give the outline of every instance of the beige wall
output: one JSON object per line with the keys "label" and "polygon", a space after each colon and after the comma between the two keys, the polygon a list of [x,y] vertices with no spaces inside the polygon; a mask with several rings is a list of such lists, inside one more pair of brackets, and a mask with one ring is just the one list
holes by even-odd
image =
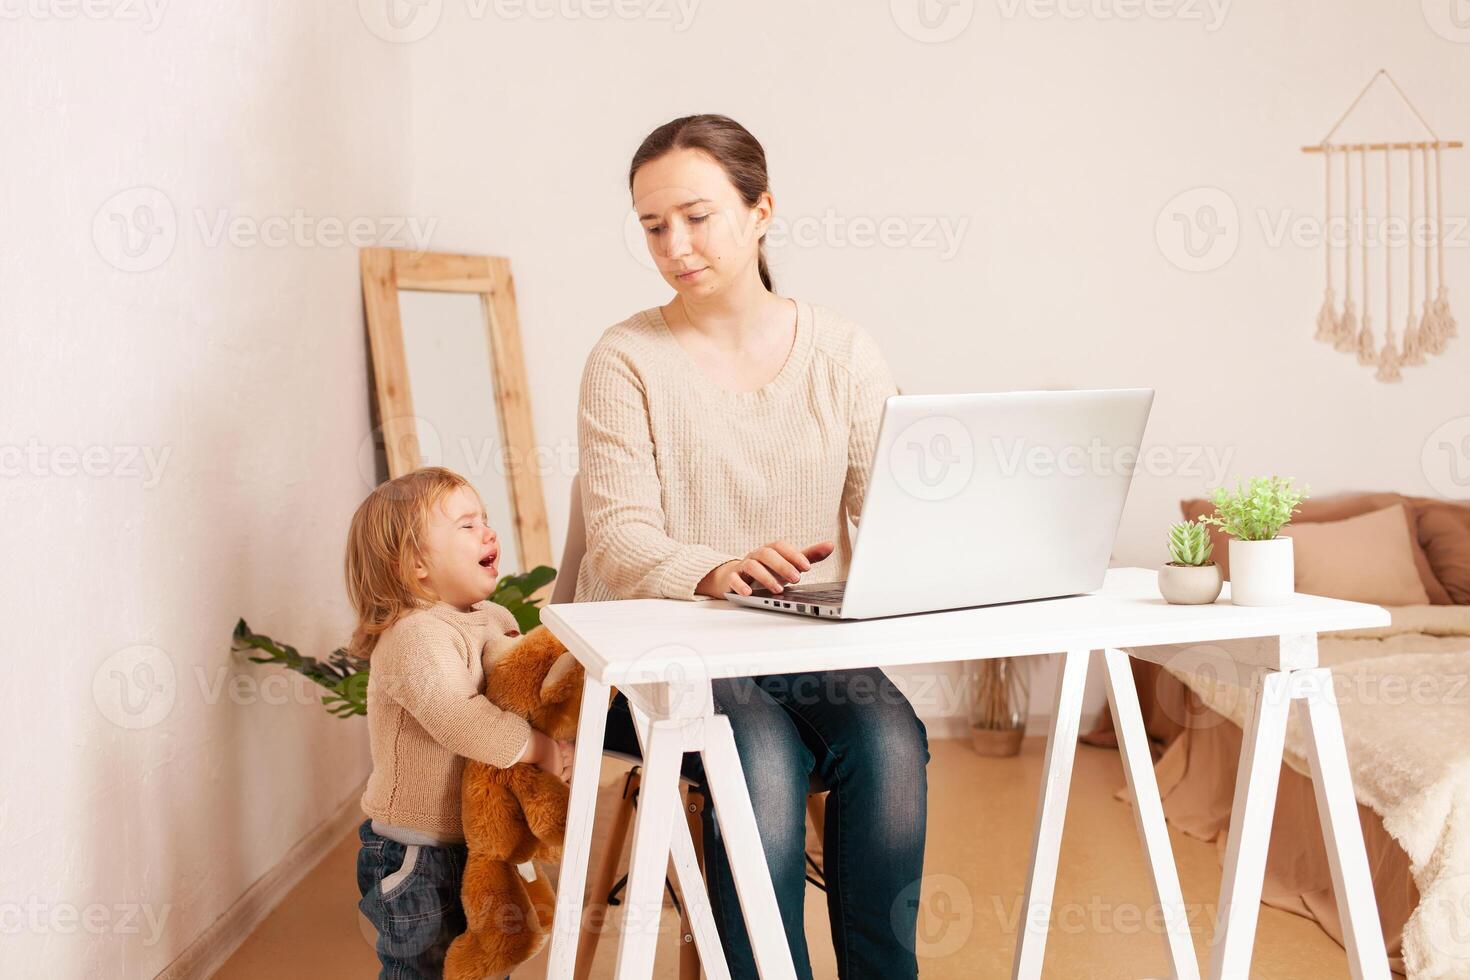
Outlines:
{"label": "beige wall", "polygon": [[[0,183],[0,445],[7,446],[1,591],[13,611],[3,644],[10,673],[0,695],[0,910],[7,914],[2,973],[147,976],[156,973],[348,795],[368,771],[361,723],[329,719],[303,689],[260,689],[266,669],[243,668],[237,697],[228,692],[228,636],[238,615],[314,654],[331,650],[351,625],[339,574],[346,519],[368,486],[358,454],[369,429],[355,244],[403,244],[513,257],[538,434],[553,462],[545,476],[553,538],[560,550],[582,357],[606,326],[668,294],[627,243],[625,165],[643,134],[676,114],[721,110],[745,122],[767,146],[786,243],[771,250],[779,289],[845,311],[877,336],[906,392],[1149,384],[1159,390],[1147,439],[1163,456],[1135,481],[1116,554],[1123,563],[1154,564],[1176,501],[1218,477],[1281,470],[1325,492],[1352,487],[1444,493],[1445,462],[1422,456],[1431,432],[1470,413],[1464,343],[1392,388],[1310,339],[1321,292],[1321,253],[1276,233],[1321,214],[1320,161],[1303,155],[1376,67],[1389,66],[1443,134],[1464,138],[1470,46],[1435,3],[1149,4],[1083,3],[959,2],[931,30],[905,4],[625,2],[599,20],[592,5],[441,0],[395,29],[377,4],[274,4],[251,14],[222,3],[96,6],[70,20],[63,0],[0,4],[0,131],[7,137]],[[1173,213],[1202,222],[1201,202],[1237,210],[1235,253],[1207,252],[1209,271],[1189,272]],[[1470,156],[1447,156],[1448,211],[1465,215]],[[1470,297],[1462,246],[1447,259],[1457,296]],[[66,921],[96,906],[108,909],[100,936]],[[93,451],[90,476],[67,454]]]}

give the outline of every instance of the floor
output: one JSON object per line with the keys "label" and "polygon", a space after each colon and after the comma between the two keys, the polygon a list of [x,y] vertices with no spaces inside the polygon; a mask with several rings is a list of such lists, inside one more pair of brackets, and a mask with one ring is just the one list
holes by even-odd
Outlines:
{"label": "floor", "polygon": [[[965,741],[935,740],[931,747],[929,832],[918,951],[922,975],[928,979],[1009,977],[1042,763],[1043,740],[1028,739],[1019,758],[997,759],[978,757]],[[1044,970],[1046,978],[1149,978],[1169,975],[1162,936],[1131,809],[1112,795],[1125,781],[1116,751],[1079,745]],[[354,871],[356,840],[351,834],[338,844],[216,974],[217,980],[305,980],[376,975],[371,927],[359,922]],[[1347,975],[1346,954],[1311,921],[1271,908],[1261,908],[1253,980],[1304,980]],[[1174,834],[1172,838],[1197,952],[1205,965],[1221,873],[1215,846]],[[836,977],[822,893],[809,888],[805,921],[816,978]],[[604,767],[597,826],[606,828],[627,768],[609,760]],[[660,979],[677,977],[677,918],[670,907],[655,973]],[[609,932],[598,953],[593,978],[611,978],[617,937]],[[544,953],[514,973],[518,979],[544,976]],[[596,867],[603,842],[595,843],[591,867]]]}

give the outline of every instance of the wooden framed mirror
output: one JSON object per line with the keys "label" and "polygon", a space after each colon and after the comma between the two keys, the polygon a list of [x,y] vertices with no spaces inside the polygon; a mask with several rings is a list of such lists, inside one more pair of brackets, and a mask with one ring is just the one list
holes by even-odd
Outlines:
{"label": "wooden framed mirror", "polygon": [[374,423],[391,479],[427,465],[442,465],[465,476],[481,494],[491,526],[500,533],[502,574],[527,571],[552,559],[510,263],[503,257],[367,248],[360,255],[364,303],[376,399]]}

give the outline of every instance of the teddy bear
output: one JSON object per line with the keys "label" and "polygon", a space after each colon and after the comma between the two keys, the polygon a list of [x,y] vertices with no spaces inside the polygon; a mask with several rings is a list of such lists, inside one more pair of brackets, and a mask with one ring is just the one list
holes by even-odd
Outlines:
{"label": "teddy bear", "polygon": [[[461,893],[468,929],[451,943],[444,966],[445,980],[481,980],[505,977],[513,967],[539,953],[549,936],[555,899],[551,885],[531,862],[560,860],[569,798],[569,786],[550,773],[526,762],[502,769],[467,759],[462,776],[462,822],[468,853]],[[527,720],[533,728],[559,740],[575,734],[583,684],[583,668],[546,626],[538,626],[523,636],[492,634],[482,650],[486,697],[494,704]]]}

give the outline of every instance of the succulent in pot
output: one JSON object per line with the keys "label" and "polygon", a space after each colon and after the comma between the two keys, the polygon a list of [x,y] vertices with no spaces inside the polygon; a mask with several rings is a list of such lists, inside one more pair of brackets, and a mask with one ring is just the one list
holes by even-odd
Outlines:
{"label": "succulent in pot", "polygon": [[1175,524],[1170,528],[1168,544],[1171,561],[1160,568],[1158,580],[1160,593],[1170,604],[1205,604],[1214,602],[1221,592],[1223,579],[1219,566],[1211,560],[1212,545],[1205,525],[1191,520]]}

